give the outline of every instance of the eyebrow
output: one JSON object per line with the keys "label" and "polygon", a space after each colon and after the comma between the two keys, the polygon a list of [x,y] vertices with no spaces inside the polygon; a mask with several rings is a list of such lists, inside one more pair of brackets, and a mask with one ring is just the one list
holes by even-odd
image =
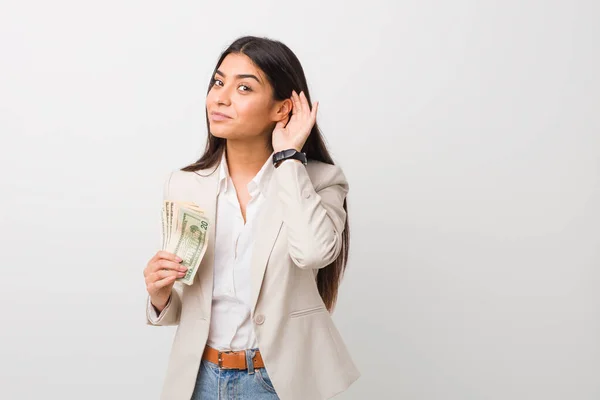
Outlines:
{"label": "eyebrow", "polygon": [[[258,83],[262,83],[260,81],[255,75],[251,74],[239,74],[235,76],[238,79],[250,78],[255,79]],[[227,77],[224,73],[219,70],[216,70],[216,73],[226,78]]]}

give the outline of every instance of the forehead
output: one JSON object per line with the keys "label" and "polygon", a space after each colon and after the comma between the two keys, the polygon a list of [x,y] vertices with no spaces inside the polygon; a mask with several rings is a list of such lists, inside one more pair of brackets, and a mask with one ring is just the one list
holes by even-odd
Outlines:
{"label": "forehead", "polygon": [[217,69],[222,72],[228,77],[235,75],[246,74],[251,74],[256,75],[264,84],[264,75],[260,69],[255,65],[249,57],[243,54],[237,53],[229,53],[224,59],[220,65]]}

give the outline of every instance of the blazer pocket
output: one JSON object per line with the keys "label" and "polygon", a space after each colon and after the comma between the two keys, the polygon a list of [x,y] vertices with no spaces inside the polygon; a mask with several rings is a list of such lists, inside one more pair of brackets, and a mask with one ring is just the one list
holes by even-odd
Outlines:
{"label": "blazer pocket", "polygon": [[290,313],[290,318],[295,318],[308,315],[326,310],[326,306],[322,305],[321,306],[313,307],[297,311]]}

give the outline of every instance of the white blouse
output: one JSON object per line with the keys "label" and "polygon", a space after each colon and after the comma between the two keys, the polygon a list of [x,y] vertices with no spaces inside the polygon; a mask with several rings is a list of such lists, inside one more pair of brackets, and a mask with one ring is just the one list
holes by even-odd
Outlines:
{"label": "white blouse", "polygon": [[247,186],[251,198],[246,206],[246,224],[243,219],[235,188],[229,174],[224,152],[219,169],[219,182],[217,206],[213,296],[208,345],[219,350],[240,350],[258,347],[251,315],[251,266],[254,238],[258,235],[256,220],[260,209],[266,198],[265,192],[274,169],[271,156]]}

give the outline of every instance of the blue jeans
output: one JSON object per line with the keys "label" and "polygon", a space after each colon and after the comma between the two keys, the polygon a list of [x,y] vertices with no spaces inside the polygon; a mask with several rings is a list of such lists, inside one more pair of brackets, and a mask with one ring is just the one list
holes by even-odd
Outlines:
{"label": "blue jeans", "polygon": [[265,368],[254,368],[252,359],[255,355],[256,348],[245,350],[248,370],[226,369],[221,369],[218,365],[203,359],[202,358],[193,394],[191,400],[227,400],[231,399],[242,400],[280,400],[275,391]]}

